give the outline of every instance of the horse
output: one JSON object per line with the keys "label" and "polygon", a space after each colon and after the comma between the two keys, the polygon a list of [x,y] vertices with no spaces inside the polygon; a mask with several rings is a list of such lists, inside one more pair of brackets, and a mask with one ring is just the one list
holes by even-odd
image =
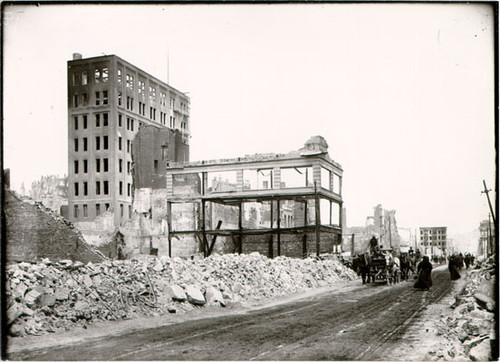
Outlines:
{"label": "horse", "polygon": [[411,258],[407,255],[405,254],[401,254],[400,260],[401,278],[403,280],[409,280],[410,276],[410,270],[413,274],[414,272],[413,264]]}

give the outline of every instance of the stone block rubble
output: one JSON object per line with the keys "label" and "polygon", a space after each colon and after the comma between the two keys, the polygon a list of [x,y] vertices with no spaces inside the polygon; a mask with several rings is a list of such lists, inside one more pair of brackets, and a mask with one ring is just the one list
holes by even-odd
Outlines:
{"label": "stone block rubble", "polygon": [[437,350],[432,350],[428,353],[433,356],[431,360],[461,360],[484,361],[490,360],[493,343],[499,337],[495,335],[495,313],[496,304],[494,291],[495,285],[495,258],[494,256],[481,263],[476,264],[475,268],[468,272],[466,283],[460,292],[455,297],[455,301],[451,306],[454,311],[438,320],[437,333],[446,340],[446,344]]}
{"label": "stone block rubble", "polygon": [[247,255],[229,254],[190,259],[144,256],[122,261],[104,261],[98,264],[67,261],[51,262],[48,258],[37,264],[23,263],[9,265],[6,269],[7,318],[10,336],[37,335],[68,330],[78,327],[86,328],[90,324],[101,321],[127,319],[176,313],[211,305],[224,307],[233,303],[241,303],[288,295],[312,288],[327,287],[357,279],[356,273],[335,260],[297,259],[282,257],[270,259],[257,253]]}

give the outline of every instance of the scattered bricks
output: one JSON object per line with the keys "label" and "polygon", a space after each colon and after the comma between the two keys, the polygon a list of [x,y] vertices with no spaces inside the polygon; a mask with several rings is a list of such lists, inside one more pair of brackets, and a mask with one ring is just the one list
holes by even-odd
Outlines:
{"label": "scattered bricks", "polygon": [[57,288],[54,295],[57,301],[64,301],[69,299],[69,290],[65,288],[59,288],[58,290]]}
{"label": "scattered bricks", "polygon": [[232,290],[235,294],[239,293],[242,289],[243,288],[241,284],[242,283],[236,282],[233,286]]}
{"label": "scattered bricks", "polygon": [[55,305],[56,301],[56,297],[52,294],[43,293],[40,299],[40,305],[42,306],[46,306],[51,307]]}
{"label": "scattered bricks", "polygon": [[92,283],[95,287],[99,287],[101,285],[102,281],[102,279],[100,275],[96,275],[92,277]]}
{"label": "scattered bricks", "polygon": [[192,304],[201,306],[202,305],[206,304],[206,301],[203,295],[199,289],[191,285],[187,286],[185,291],[187,296],[187,300]]}
{"label": "scattered bricks", "polygon": [[91,287],[93,284],[93,282],[90,276],[86,274],[84,276],[83,274],[82,280],[83,284],[87,287]]}
{"label": "scattered bricks", "polygon": [[84,311],[88,310],[89,306],[88,303],[81,301],[77,301],[74,306],[74,309],[77,311]]}
{"label": "scattered bricks", "polygon": [[27,287],[24,283],[21,283],[17,285],[14,292],[18,297],[19,295],[22,299],[24,297],[25,293],[28,288]]}
{"label": "scattered bricks", "polygon": [[27,293],[24,297],[24,300],[27,306],[31,308],[36,306],[38,302],[40,297],[42,294],[36,290],[31,290],[31,291]]}
{"label": "scattered bricks", "polygon": [[157,272],[161,272],[164,268],[164,266],[161,261],[160,259],[156,259],[155,263],[154,264],[152,269]]}
{"label": "scattered bricks", "polygon": [[65,260],[61,260],[58,262],[60,265],[68,267],[72,265],[74,263],[70,260],[66,259]]}
{"label": "scattered bricks", "polygon": [[170,285],[168,289],[168,292],[171,296],[172,300],[180,302],[185,302],[187,299],[186,293],[184,291],[179,285],[173,284],[174,285]]}

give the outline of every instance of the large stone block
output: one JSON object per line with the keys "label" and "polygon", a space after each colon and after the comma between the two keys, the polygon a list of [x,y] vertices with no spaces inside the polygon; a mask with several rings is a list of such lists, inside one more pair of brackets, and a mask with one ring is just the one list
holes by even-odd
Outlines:
{"label": "large stone block", "polygon": [[190,285],[186,287],[185,292],[186,290],[187,299],[191,304],[198,305],[202,305],[206,304],[206,302],[205,298],[202,293],[199,289],[191,285]]}
{"label": "large stone block", "polygon": [[205,294],[205,296],[206,302],[210,304],[220,302],[224,303],[224,299],[221,292],[216,288],[212,287],[214,286],[210,286],[206,289]]}
{"label": "large stone block", "polygon": [[182,289],[179,285],[173,284],[169,286],[167,290],[167,294],[171,295],[172,300],[180,302],[184,302],[188,299],[187,298],[186,294],[183,288]]}
{"label": "large stone block", "polygon": [[491,350],[489,340],[484,340],[479,344],[470,349],[469,356],[469,358],[473,361],[486,361],[490,360]]}
{"label": "large stone block", "polygon": [[27,306],[31,308],[37,305],[42,294],[36,290],[32,290],[26,294],[24,298],[24,300]]}

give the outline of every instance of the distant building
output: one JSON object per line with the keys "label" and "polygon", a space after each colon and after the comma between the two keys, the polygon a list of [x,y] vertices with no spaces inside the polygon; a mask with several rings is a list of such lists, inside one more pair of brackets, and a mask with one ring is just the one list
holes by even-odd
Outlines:
{"label": "distant building", "polygon": [[366,251],[369,247],[369,241],[372,237],[376,237],[381,247],[385,249],[391,249],[397,252],[400,251],[401,238],[398,232],[398,229],[396,217],[396,210],[385,210],[380,203],[372,209],[374,209],[373,214],[366,217],[365,226],[356,226],[345,228],[345,232],[343,238],[342,250],[357,253]]}
{"label": "distant building", "polygon": [[419,227],[419,247],[420,251],[424,254],[437,255],[446,255],[448,246],[447,237],[447,227]]}
{"label": "distant building", "polygon": [[480,229],[480,236],[478,246],[478,250],[477,254],[480,255],[489,256],[495,253],[495,226],[493,222],[487,220],[483,220],[480,224],[479,231]]}
{"label": "distant building", "polygon": [[[113,211],[113,225],[120,225],[131,217],[134,188],[160,186],[165,177],[161,176],[168,161],[189,161],[189,118],[190,100],[188,96],[115,55],[109,55],[82,59],[81,54],[73,54],[73,60],[68,61],[68,195],[69,220],[73,222],[91,222],[106,211]],[[143,135],[135,138],[142,126],[148,129]]]}

